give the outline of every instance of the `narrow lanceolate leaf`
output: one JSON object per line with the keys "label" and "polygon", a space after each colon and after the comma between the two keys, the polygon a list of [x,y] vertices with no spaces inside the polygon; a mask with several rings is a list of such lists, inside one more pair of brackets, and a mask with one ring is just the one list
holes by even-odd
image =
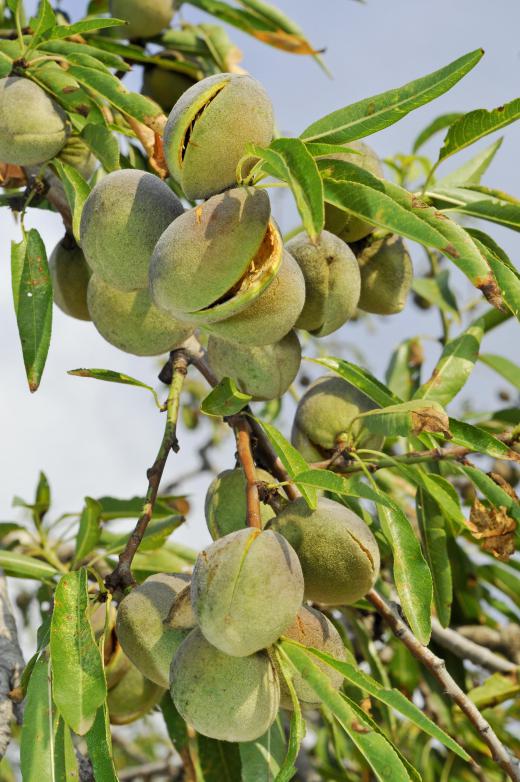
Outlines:
{"label": "narrow lanceolate leaf", "polygon": [[68,371],[68,375],[91,378],[107,382],[111,382],[143,388],[149,390],[152,394],[158,407],[162,406],[161,405],[156,392],[152,387],[139,380],[125,374],[111,370],[94,368],[90,369],[82,368]]}
{"label": "narrow lanceolate leaf", "polygon": [[106,28],[121,26],[127,23],[123,20],[112,18],[94,18],[85,20],[69,25],[63,25],[57,26],[47,31],[42,37],[45,40],[59,38],[65,38]]}
{"label": "narrow lanceolate leaf", "polygon": [[437,181],[436,186],[441,188],[474,185],[479,185],[483,175],[487,170],[501,146],[503,139],[499,138],[498,140],[480,152],[468,161],[454,171]]}
{"label": "narrow lanceolate leaf", "polygon": [[433,278],[414,277],[412,284],[412,290],[432,304],[447,313],[452,315],[458,320],[460,319],[457,301],[449,285],[449,269],[444,269]]}
{"label": "narrow lanceolate leaf", "polygon": [[420,373],[423,360],[423,353],[421,343],[418,338],[411,338],[400,343],[392,355],[386,372],[385,379],[390,390],[405,401],[410,400],[420,384]]}
{"label": "narrow lanceolate leaf", "polygon": [[31,27],[33,31],[31,45],[34,46],[42,37],[45,33],[53,28],[56,24],[56,17],[49,0],[43,0],[40,4],[38,13],[34,20],[31,21]]}
{"label": "narrow lanceolate leaf", "polygon": [[[308,470],[309,466],[305,459],[294,446],[286,440],[286,439],[276,427],[263,421],[259,421],[270,441],[276,453],[282,462],[291,479],[295,479],[298,474]],[[300,490],[310,508],[316,508],[317,498],[317,493],[314,488],[306,486],[301,486]]]}
{"label": "narrow lanceolate leaf", "polygon": [[416,497],[416,511],[423,547],[433,580],[433,595],[436,612],[439,620],[444,627],[449,626],[453,596],[453,586],[450,560],[448,555],[445,519],[437,504],[425,490],[419,487]]}
{"label": "narrow lanceolate leaf", "polygon": [[232,378],[225,377],[210,392],[201,403],[200,408],[203,413],[210,416],[222,417],[234,415],[242,410],[252,400],[251,396],[240,391]]}
{"label": "narrow lanceolate leaf", "polygon": [[506,358],[498,355],[490,354],[480,354],[480,361],[492,369],[504,379],[520,390],[520,366]]}
{"label": "narrow lanceolate leaf", "polygon": [[241,778],[241,764],[239,748],[238,744],[216,740],[199,734],[197,736],[198,758],[204,782],[232,782]]}
{"label": "narrow lanceolate leaf", "polygon": [[484,232],[471,229],[471,234],[476,245],[485,256],[498,285],[502,299],[515,317],[520,320],[520,277],[519,273],[510,260],[505,252],[488,236]]}
{"label": "narrow lanceolate leaf", "polygon": [[81,134],[83,139],[108,173],[120,168],[120,152],[118,143],[114,135],[109,129],[102,125],[96,124],[87,124]]}
{"label": "narrow lanceolate leaf", "polygon": [[296,773],[296,768],[295,764],[299,753],[300,747],[306,732],[306,727],[299,700],[296,693],[293,682],[293,672],[294,668],[281,645],[277,644],[275,651],[276,658],[284,681],[291,698],[293,709],[291,717],[289,739],[286,754],[274,782],[289,782]]}
{"label": "narrow lanceolate leaf", "polygon": [[311,486],[318,490],[329,491],[344,496],[364,499],[392,507],[391,501],[387,499],[385,494],[377,492],[368,485],[358,480],[353,480],[329,470],[319,469],[311,469],[300,473],[296,476],[295,481],[298,486]]}
{"label": "narrow lanceolate leaf", "polygon": [[167,691],[160,702],[160,706],[166,726],[169,737],[176,751],[180,753],[188,744],[189,739],[187,726],[184,720],[178,712],[174,704],[169,691]]}
{"label": "narrow lanceolate leaf", "polygon": [[59,718],[53,705],[51,691],[51,673],[48,659],[43,654],[35,665],[28,687],[21,738],[20,755],[22,775],[24,782],[66,782],[64,771],[63,742],[55,742],[59,724]]}
{"label": "narrow lanceolate leaf", "polygon": [[452,125],[449,129],[439,154],[439,160],[443,160],[479,140],[489,134],[501,129],[514,122],[520,118],[520,98],[516,98],[509,103],[490,111],[483,109],[474,110],[464,115]]}
{"label": "narrow lanceolate leaf", "polygon": [[256,740],[251,742],[240,742],[239,747],[242,770],[241,782],[273,782],[281,768],[287,751],[287,743],[283,726],[279,715],[268,731]]}
{"label": "narrow lanceolate leaf", "polygon": [[406,465],[398,463],[396,466],[399,472],[408,480],[417,487],[422,488],[436,501],[444,516],[452,522],[456,528],[462,528],[464,524],[464,516],[461,509],[460,500],[457,491],[447,479],[440,475],[433,473],[429,473],[420,465]]}
{"label": "narrow lanceolate leaf", "polygon": [[[310,656],[321,660],[342,674],[348,683],[358,688],[401,714],[426,734],[439,741],[464,760],[468,760],[469,756],[463,748],[444,731],[425,715],[423,711],[398,690],[393,688],[383,686],[378,682],[359,668],[348,662],[340,661],[323,651],[312,647],[307,647],[306,651]],[[283,645],[295,646],[301,649],[302,647],[294,641],[286,640]]]}
{"label": "narrow lanceolate leaf", "polygon": [[463,115],[460,113],[451,113],[438,116],[423,129],[416,138],[413,145],[412,150],[414,154],[429,140],[437,133],[452,125],[457,120]]}
{"label": "narrow lanceolate leaf", "polygon": [[393,502],[393,508],[378,505],[378,514],[383,532],[392,550],[394,580],[404,613],[413,632],[423,644],[428,644],[431,632],[431,606],[433,590],[431,573],[422,553],[420,544],[409,519],[397,504]]}
{"label": "narrow lanceolate leaf", "polygon": [[53,677],[53,698],[65,721],[76,734],[83,735],[90,729],[95,719],[98,708],[104,702],[106,695],[106,685],[101,657],[93,633],[88,616],[87,570],[83,569],[63,575],[56,590],[50,642]]}
{"label": "narrow lanceolate leaf", "polygon": [[446,345],[430,378],[417,391],[414,398],[435,401],[445,406],[457,395],[464,386],[472,372],[479,355],[480,344],[483,334],[482,326],[478,322],[472,325],[461,334]]}
{"label": "narrow lanceolate leaf", "polygon": [[87,743],[88,755],[91,762],[94,773],[94,778],[103,782],[118,782],[118,778],[115,769],[113,757],[110,724],[108,710],[105,702],[98,709],[92,726],[86,734],[85,738]]}
{"label": "narrow lanceolate leaf", "polygon": [[340,359],[332,357],[324,357],[326,358],[310,359],[315,363],[319,364],[334,372],[353,385],[361,391],[373,401],[381,407],[385,407],[390,405],[399,404],[402,400],[397,396],[386,386],[378,380],[368,371],[350,362]]}
{"label": "narrow lanceolate leaf", "polygon": [[520,683],[498,673],[495,673],[485,680],[483,684],[470,690],[467,694],[470,699],[480,710],[493,707],[499,705],[505,701],[515,698],[520,692]]}
{"label": "narrow lanceolate leaf", "polygon": [[94,548],[99,540],[101,532],[101,521],[102,507],[99,502],[89,497],[85,497],[85,505],[80,517],[79,531],[76,540],[76,545],[73,564],[80,563]]}
{"label": "narrow lanceolate leaf", "polygon": [[317,238],[324,226],[324,204],[323,183],[315,160],[300,139],[281,138],[273,141],[270,147],[266,149],[255,147],[255,153],[265,160],[267,173],[275,176],[288,183],[291,189],[301,218],[306,231],[313,240]]}
{"label": "narrow lanceolate leaf", "polygon": [[520,204],[512,199],[509,195],[499,191],[481,188],[476,185],[469,185],[464,187],[460,186],[446,187],[437,186],[427,192],[428,196],[433,199],[438,206],[442,208],[442,213],[446,215],[452,212],[456,212],[502,225],[514,231],[520,231]]}
{"label": "narrow lanceolate leaf", "polygon": [[511,449],[503,442],[489,433],[484,429],[456,419],[450,418],[450,429],[452,436],[451,444],[466,447],[477,453],[483,454],[498,459],[520,461],[520,455]]}
{"label": "narrow lanceolate leaf", "polygon": [[15,577],[48,581],[58,574],[56,568],[46,562],[41,561],[33,557],[19,553],[0,549],[0,568],[4,570],[6,574]]}
{"label": "narrow lanceolate leaf", "polygon": [[425,402],[415,399],[380,409],[372,410],[358,416],[363,422],[363,426],[373,433],[391,437],[400,436],[416,436],[424,432],[437,432],[450,439],[448,416],[440,404],[436,402]]}
{"label": "narrow lanceolate leaf", "polygon": [[30,391],[34,392],[38,389],[49,349],[52,325],[52,284],[49,271],[45,247],[37,229],[30,229],[20,243],[11,243],[11,265],[13,298],[25,369]]}
{"label": "narrow lanceolate leaf", "polygon": [[81,175],[74,167],[55,159],[53,165],[63,185],[72,215],[72,225],[74,237],[79,244],[80,241],[80,223],[83,206],[90,193],[90,186]]}
{"label": "narrow lanceolate leaf", "polygon": [[398,88],[363,100],[340,109],[311,124],[300,136],[304,141],[317,141],[340,144],[367,136],[393,124],[401,119],[408,113],[433,100],[450,89],[477,64],[484,53],[480,48],[465,55],[437,71]]}
{"label": "narrow lanceolate leaf", "polygon": [[390,741],[381,733],[374,731],[371,724],[366,721],[361,710],[356,710],[347,698],[343,696],[332,686],[328,677],[316,664],[305,648],[283,641],[281,648],[299,673],[314,690],[322,702],[327,706],[343,728],[357,749],[363,756],[372,769],[377,779],[386,782],[390,779],[394,782],[410,782],[410,777],[405,766]]}

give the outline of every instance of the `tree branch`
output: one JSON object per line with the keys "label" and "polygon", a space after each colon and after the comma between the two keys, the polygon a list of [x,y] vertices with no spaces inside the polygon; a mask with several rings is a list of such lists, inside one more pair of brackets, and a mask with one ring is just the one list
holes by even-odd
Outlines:
{"label": "tree branch", "polygon": [[25,664],[19,644],[16,625],[8,595],[6,578],[0,570],[0,761],[4,756],[11,738],[11,724],[13,717],[18,717],[17,710],[18,706],[10,696],[11,691],[18,687],[20,676]]}
{"label": "tree branch", "polygon": [[120,554],[118,564],[115,569],[105,580],[106,588],[112,592],[118,589],[124,589],[135,584],[131,571],[132,561],[145,533],[152,516],[155,502],[166,463],[171,450],[177,452],[179,448],[176,432],[182,386],[186,375],[189,363],[189,357],[187,351],[181,348],[172,352],[168,363],[162,370],[160,377],[164,379],[167,374],[171,375],[169,382],[170,387],[166,407],[166,423],[163,436],[156,459],[147,473],[148,481],[148,487],[142,513],[122,553]]}
{"label": "tree branch", "polygon": [[234,429],[236,440],[238,457],[245,475],[246,483],[247,526],[253,528],[262,529],[262,524],[260,510],[260,504],[256,473],[251,446],[251,434],[248,422],[242,415],[231,416],[229,422]]}
{"label": "tree branch", "polygon": [[437,619],[432,618],[432,637],[439,645],[448,650],[461,659],[466,659],[486,669],[507,674],[513,673],[517,673],[519,669],[518,665],[494,653],[487,648],[470,640],[451,628],[444,628]]}
{"label": "tree branch", "polygon": [[455,702],[468,718],[490,750],[492,757],[501,767],[513,782],[520,782],[520,762],[510,754],[508,750],[501,742],[488,722],[447,671],[444,660],[438,657],[419,641],[393,608],[373,589],[367,594],[367,599],[373,604],[377,611],[390,627],[394,634],[425,667],[427,667],[443,688],[444,692]]}

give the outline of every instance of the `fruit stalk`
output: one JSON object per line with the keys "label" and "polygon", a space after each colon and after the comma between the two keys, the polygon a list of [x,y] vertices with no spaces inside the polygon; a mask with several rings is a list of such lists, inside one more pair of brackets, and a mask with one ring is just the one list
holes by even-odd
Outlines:
{"label": "fruit stalk", "polygon": [[232,425],[235,433],[238,457],[243,468],[246,480],[247,526],[258,529],[262,529],[259,494],[254,463],[251,446],[251,433],[248,423],[241,415],[233,416]]}
{"label": "fruit stalk", "polygon": [[168,363],[161,373],[161,380],[171,373],[170,387],[167,401],[165,406],[166,416],[166,424],[162,440],[154,463],[147,472],[148,486],[142,513],[123,551],[119,556],[118,564],[112,573],[105,579],[105,585],[109,591],[113,592],[117,589],[123,590],[135,584],[131,570],[132,561],[138,549],[152,516],[155,502],[166,463],[171,450],[177,452],[179,448],[176,431],[180,402],[180,395],[189,364],[189,355],[185,349],[181,348],[171,352]]}
{"label": "fruit stalk", "polygon": [[389,626],[394,634],[424,666],[428,669],[441,685],[444,691],[461,709],[473,725],[489,749],[493,758],[501,767],[509,778],[515,782],[520,782],[520,762],[511,755],[507,749],[501,742],[489,723],[451,676],[447,670],[444,660],[436,655],[418,640],[407,625],[400,617],[394,608],[385,601],[378,592],[372,589],[366,596],[379,614]]}

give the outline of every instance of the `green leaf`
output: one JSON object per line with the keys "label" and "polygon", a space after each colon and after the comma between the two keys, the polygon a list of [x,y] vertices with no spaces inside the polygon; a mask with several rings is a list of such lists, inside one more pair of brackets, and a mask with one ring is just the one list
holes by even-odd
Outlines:
{"label": "green leaf", "polygon": [[21,738],[20,755],[22,778],[26,782],[65,782],[65,775],[59,772],[64,767],[63,742],[56,744],[56,735],[60,721],[53,706],[51,694],[51,676],[48,659],[43,654],[35,665],[28,687]]}
{"label": "green leaf", "polygon": [[393,556],[393,572],[395,585],[407,620],[413,632],[423,644],[428,644],[431,632],[431,606],[433,593],[432,578],[428,565],[422,553],[420,545],[410,521],[401,509],[395,502],[390,509],[382,505],[377,506],[379,518],[383,532],[391,548]]}
{"label": "green leaf", "polygon": [[44,472],[40,471],[38,482],[35,495],[35,500],[34,509],[40,519],[46,514],[50,507],[51,503],[51,492],[48,480]]}
{"label": "green leaf", "polygon": [[[184,523],[185,519],[182,515],[171,515],[165,518],[153,518],[148,525],[139,548],[141,553],[155,550],[162,547],[165,542],[176,529]],[[116,535],[104,531],[101,536],[100,543],[110,550],[110,554],[116,554],[123,551],[128,541],[128,534]]]}
{"label": "green leaf", "polygon": [[103,125],[95,124],[87,124],[81,134],[83,139],[91,150],[101,163],[103,167],[107,172],[111,172],[120,169],[120,153],[119,146],[115,137],[111,131]]}
{"label": "green leaf", "polygon": [[52,325],[52,286],[45,247],[40,235],[36,229],[30,229],[19,244],[12,241],[11,252],[12,287],[15,312],[25,368],[30,391],[33,393],[38,389],[46,362],[50,341]]}
{"label": "green leaf", "polygon": [[185,722],[178,712],[173,702],[170,692],[167,691],[160,702],[160,706],[166,726],[169,737],[175,750],[180,753],[188,744],[189,739],[187,726]]}
{"label": "green leaf", "polygon": [[508,195],[494,190],[484,192],[476,186],[440,187],[427,191],[427,195],[442,206],[442,214],[446,215],[451,212],[455,212],[496,223],[515,231],[520,231],[520,204],[511,200]]}
{"label": "green leaf", "polygon": [[67,374],[74,376],[91,378],[107,382],[111,382],[143,388],[151,392],[158,407],[162,406],[154,389],[141,381],[122,373],[111,370],[94,368],[88,369],[80,368],[82,369],[69,370]]}
{"label": "green leaf", "polygon": [[31,43],[33,47],[42,37],[45,33],[55,27],[56,23],[56,17],[49,0],[42,0],[39,5],[38,13],[34,20],[31,20],[31,25],[33,32]]}
{"label": "green leaf", "polygon": [[449,90],[478,63],[484,53],[480,48],[459,58],[448,65],[426,76],[411,82],[399,88],[368,98],[336,111],[313,123],[300,135],[304,141],[319,141],[337,144],[341,144],[370,135],[397,122],[410,112],[433,100]]}
{"label": "green leaf", "polygon": [[41,37],[45,40],[64,38],[68,38],[73,36],[111,27],[118,27],[127,23],[123,20],[112,18],[91,18],[69,25],[60,25],[49,30]]}
{"label": "green leaf", "polygon": [[450,126],[463,115],[460,113],[449,113],[438,116],[423,129],[415,139],[412,150],[415,155],[423,145],[438,132]]}
{"label": "green leaf", "polygon": [[[295,479],[298,474],[309,470],[309,465],[296,448],[289,443],[277,428],[267,422],[258,420],[270,441],[277,455],[281,460],[291,479]],[[307,503],[311,508],[315,509],[317,504],[317,493],[314,488],[301,486],[301,492]]]}
{"label": "green leaf", "polygon": [[101,532],[101,519],[102,507],[99,502],[89,497],[85,497],[85,506],[80,517],[79,530],[77,535],[73,566],[82,561],[95,547],[99,540]]}
{"label": "green leaf", "polygon": [[54,742],[55,749],[56,763],[55,779],[58,780],[62,779],[66,782],[75,782],[79,779],[78,770],[78,765],[74,746],[70,729],[65,725],[64,720],[60,717],[58,721]]}
{"label": "green leaf", "polygon": [[493,274],[499,289],[501,297],[513,315],[520,320],[520,280],[518,272],[513,265],[503,250],[489,237],[483,232],[472,229],[471,233],[477,246],[484,254]]}
{"label": "green leaf", "polygon": [[80,86],[79,82],[75,79],[69,71],[62,68],[55,62],[45,61],[29,67],[26,72],[26,76],[51,94],[56,101],[69,113],[69,118],[76,128],[82,129],[88,123],[106,124],[106,120],[95,98]]}
{"label": "green leaf", "polygon": [[284,650],[278,642],[274,651],[279,668],[292,702],[293,710],[291,715],[289,739],[286,754],[274,782],[289,782],[297,772],[296,766],[296,762],[300,749],[301,744],[305,736],[306,731],[306,727],[299,700],[294,687],[292,671],[293,667]]}
{"label": "green leaf", "polygon": [[6,574],[14,577],[25,578],[44,581],[50,581],[57,573],[56,568],[46,562],[41,561],[33,557],[15,552],[0,550],[0,567],[4,570]]}
{"label": "green leaf", "polygon": [[14,522],[0,522],[0,541],[12,532],[19,530],[24,530],[24,527]]}
{"label": "green leaf", "polygon": [[58,39],[46,42],[44,46],[39,45],[39,55],[50,54],[57,54],[67,56],[80,54],[87,55],[98,60],[105,65],[112,69],[124,72],[130,70],[130,67],[121,56],[108,52],[101,48],[87,44]]}
{"label": "green leaf", "polygon": [[256,740],[251,742],[240,742],[239,747],[242,770],[241,782],[269,782],[274,779],[281,769],[286,753],[286,738],[280,716],[278,716],[268,731]]}
{"label": "green leaf", "polygon": [[394,405],[368,411],[359,415],[356,420],[362,420],[364,427],[374,433],[392,437],[418,435],[424,432],[438,432],[449,438],[449,422],[448,417],[442,406],[436,402],[425,402],[415,399]]}
{"label": "green leaf", "polygon": [[468,691],[467,695],[479,710],[495,707],[508,700],[513,699],[520,693],[520,683],[498,673],[495,673],[485,679],[483,684]]}
{"label": "green leaf", "polygon": [[1,51],[0,52],[0,78],[4,78],[8,76],[11,72],[13,65],[13,61],[8,55]]}
{"label": "green leaf", "polygon": [[421,344],[419,338],[411,338],[401,342],[391,356],[390,362],[386,372],[385,379],[390,391],[398,396],[405,401],[410,400],[420,384],[420,374],[423,356]]}
{"label": "green leaf", "polygon": [[488,147],[481,151],[475,156],[454,171],[437,181],[436,186],[441,188],[463,186],[473,184],[479,184],[482,177],[493,160],[504,139],[500,138]]}
{"label": "green leaf", "polygon": [[468,448],[476,452],[498,459],[502,459],[516,461],[520,460],[520,455],[508,447],[506,444],[483,429],[465,422],[450,418],[450,430],[452,434],[451,444]]}
{"label": "green leaf", "polygon": [[356,365],[342,359],[331,357],[308,359],[334,372],[357,388],[378,405],[384,407],[391,405],[398,404],[402,401],[391,390],[378,380],[366,370]]}
{"label": "green leaf", "polygon": [[424,550],[433,580],[433,596],[436,612],[440,623],[445,627],[449,627],[453,598],[453,588],[451,566],[447,545],[447,537],[444,517],[437,504],[423,488],[419,488],[416,495],[416,512]]}
{"label": "green leaf", "polygon": [[80,226],[81,216],[84,204],[88,197],[91,189],[89,185],[77,170],[72,166],[56,159],[52,163],[63,185],[72,215],[72,225],[74,237],[79,244],[80,240]]}
{"label": "green leaf", "polygon": [[[336,659],[324,651],[311,647],[305,647],[308,654],[321,660],[342,674],[348,682],[398,712],[425,733],[441,743],[464,760],[469,760],[469,755],[460,745],[438,726],[417,706],[402,693],[396,689],[383,686],[378,682],[359,668],[347,662],[341,661]],[[301,649],[301,645],[288,639],[284,641],[284,645],[291,645]]]}
{"label": "green leaf", "polygon": [[238,744],[228,742],[220,741],[199,734],[197,735],[198,757],[200,766],[204,782],[234,782],[241,779],[241,767],[240,754]]}
{"label": "green leaf", "polygon": [[372,769],[377,779],[386,782],[390,779],[394,782],[410,782],[410,778],[404,765],[390,741],[381,733],[375,732],[363,716],[363,712],[355,710],[348,699],[340,694],[331,684],[329,678],[314,662],[310,654],[302,648],[291,643],[283,642],[281,647],[291,662],[305,680],[313,689],[326,706],[330,709],[357,749],[364,757]]}
{"label": "green leaf", "polygon": [[196,553],[188,550],[184,547],[172,543],[168,543],[160,549],[149,551],[138,551],[135,556],[133,562],[133,568],[134,574],[141,580],[149,575],[161,572],[176,572],[183,571],[188,566],[193,566],[196,559]]}
{"label": "green leaf", "polygon": [[483,363],[492,369],[516,388],[520,391],[520,366],[502,356],[491,354],[480,354],[479,359]]}
{"label": "green leaf", "polygon": [[464,526],[464,517],[460,505],[460,500],[456,490],[450,482],[442,476],[434,473],[429,473],[419,465],[413,465],[407,466],[403,464],[396,464],[398,470],[412,483],[419,487],[421,487],[436,501],[445,517],[452,521],[456,527],[461,528]]}
{"label": "green leaf", "polygon": [[85,739],[87,744],[88,753],[94,773],[94,778],[103,782],[119,782],[114,764],[112,748],[111,732],[108,711],[106,703],[103,703],[98,709],[92,726],[85,735]]}
{"label": "green leaf", "polygon": [[447,313],[455,316],[458,321],[459,313],[457,301],[449,285],[449,270],[445,269],[440,272],[433,278],[427,278],[415,277],[412,282],[412,290],[432,304]]}
{"label": "green leaf", "polygon": [[[101,516],[103,521],[109,521],[115,519],[126,519],[139,517],[142,513],[145,501],[145,497],[135,497],[128,499],[121,499],[110,497],[102,497],[97,500],[100,504],[102,508]],[[160,495],[154,505],[153,514],[152,518],[165,518],[172,515],[173,503],[181,497],[173,495]]]}
{"label": "green leaf", "polygon": [[268,163],[266,171],[288,183],[293,193],[300,216],[305,229],[312,240],[316,239],[323,229],[324,225],[324,204],[323,183],[316,162],[300,139],[281,138],[273,141],[270,147],[266,149],[254,145],[254,152]]}
{"label": "green leaf", "polygon": [[503,506],[510,516],[520,523],[520,503],[512,497],[486,473],[477,468],[472,466],[464,465],[459,468],[475,485],[486,498],[497,508]]}
{"label": "green leaf", "polygon": [[94,722],[99,706],[104,702],[106,695],[106,685],[102,661],[99,649],[96,643],[88,615],[88,602],[87,571],[83,568],[62,576],[56,590],[50,637],[51,660],[53,676],[53,698],[65,721],[76,734],[83,735],[88,732]]}
{"label": "green leaf", "polygon": [[222,417],[230,416],[240,412],[252,400],[251,396],[240,391],[232,378],[224,377],[210,392],[201,403],[200,408],[202,412],[209,416]]}
{"label": "green leaf", "polygon": [[417,391],[413,398],[435,401],[445,406],[457,395],[464,386],[472,372],[479,355],[480,344],[484,332],[481,324],[477,321],[445,346],[431,376]]}
{"label": "green leaf", "polygon": [[465,114],[450,127],[439,154],[439,161],[443,160],[479,140],[487,135],[503,128],[520,118],[520,97],[508,103],[493,110],[478,109]]}
{"label": "green leaf", "polygon": [[375,503],[380,503],[388,507],[392,507],[391,501],[387,499],[385,495],[376,491],[366,484],[360,481],[355,481],[355,486],[353,480],[329,470],[317,469],[309,469],[295,475],[295,483],[299,486],[311,486],[318,490],[329,491],[344,496],[365,499]]}

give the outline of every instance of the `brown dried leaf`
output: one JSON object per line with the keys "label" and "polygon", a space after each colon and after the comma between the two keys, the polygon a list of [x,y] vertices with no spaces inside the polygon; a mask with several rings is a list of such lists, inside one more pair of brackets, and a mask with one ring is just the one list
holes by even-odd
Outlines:
{"label": "brown dried leaf", "polygon": [[26,185],[27,181],[26,175],[23,169],[17,165],[0,162],[0,186],[7,189],[22,187]]}
{"label": "brown dried leaf", "polygon": [[282,30],[272,31],[255,30],[251,29],[250,34],[259,40],[272,46],[294,54],[311,55],[319,54],[319,51],[314,49],[309,42],[299,35],[292,33],[288,33]]}
{"label": "brown dried leaf", "polygon": [[412,429],[412,433],[417,435],[423,432],[439,432],[447,439],[451,439],[452,436],[449,430],[449,418],[445,411],[432,407],[424,407],[417,410],[411,410]]}
{"label": "brown dried leaf", "polygon": [[485,505],[476,497],[471,510],[470,519],[465,523],[476,540],[483,540],[482,549],[489,552],[499,560],[506,561],[515,553],[515,541],[516,521],[509,516],[503,506],[497,507]]}

